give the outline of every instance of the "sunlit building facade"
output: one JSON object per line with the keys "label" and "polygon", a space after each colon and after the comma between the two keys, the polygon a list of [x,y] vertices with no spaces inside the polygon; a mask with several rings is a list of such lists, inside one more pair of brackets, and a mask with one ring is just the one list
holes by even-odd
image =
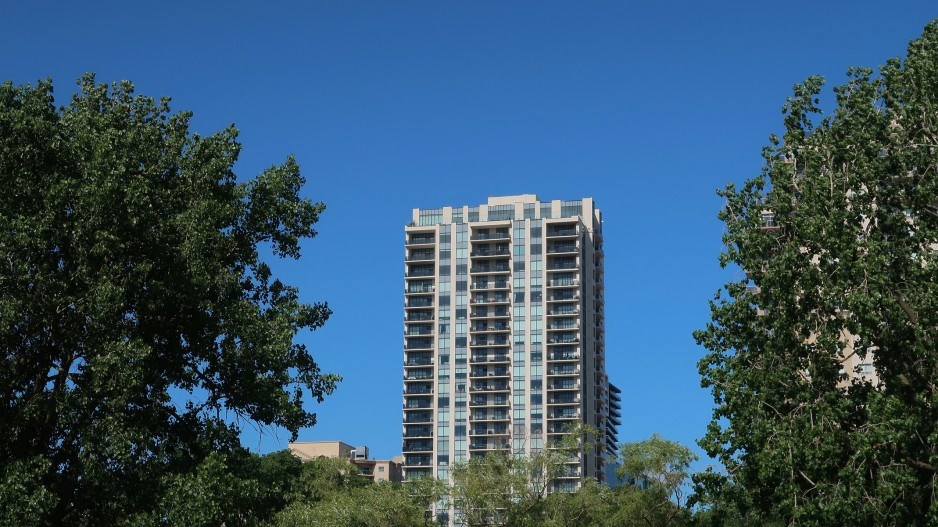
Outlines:
{"label": "sunlit building facade", "polygon": [[542,449],[567,432],[572,424],[583,423],[598,428],[602,436],[580,454],[552,484],[552,490],[575,490],[586,476],[603,481],[605,462],[615,451],[620,405],[619,390],[611,386],[606,373],[604,271],[602,218],[592,199],[541,202],[534,194],[489,198],[486,205],[414,210],[412,221],[405,229],[403,428],[404,479],[426,476],[448,479],[451,465],[500,449],[526,455]]}

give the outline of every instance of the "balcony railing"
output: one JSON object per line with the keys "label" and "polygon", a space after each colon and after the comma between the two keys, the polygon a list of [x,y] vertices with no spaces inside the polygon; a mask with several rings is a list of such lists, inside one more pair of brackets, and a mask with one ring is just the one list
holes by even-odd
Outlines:
{"label": "balcony railing", "polygon": [[484,332],[503,331],[507,331],[511,328],[506,324],[496,324],[492,325],[478,324],[474,326],[473,325],[472,330],[476,332]]}
{"label": "balcony railing", "polygon": [[432,427],[408,427],[403,434],[403,437],[432,437]]}
{"label": "balcony railing", "polygon": [[427,366],[433,364],[433,359],[426,358],[428,359],[409,359],[404,363],[408,366]]}
{"label": "balcony railing", "polygon": [[431,293],[435,292],[435,288],[432,284],[428,286],[412,286],[405,289],[405,293],[410,294]]}
{"label": "balcony railing", "polygon": [[475,304],[486,303],[504,303],[509,301],[507,295],[497,295],[490,297],[486,296],[482,296],[476,297],[471,299],[471,303]]}
{"label": "balcony railing", "polygon": [[492,310],[484,308],[480,308],[482,309],[477,309],[472,312],[472,317],[475,318],[503,317],[510,317],[510,312],[506,309],[498,309]]}
{"label": "balcony railing", "polygon": [[411,312],[407,314],[405,319],[407,322],[411,322],[430,321],[434,320],[434,314],[431,312]]}
{"label": "balcony railing", "polygon": [[407,256],[406,261],[423,261],[434,260],[435,256],[433,252],[421,252],[417,253],[417,252],[411,254]]}
{"label": "balcony railing", "polygon": [[471,363],[480,363],[491,362],[495,363],[500,362],[508,362],[509,360],[508,355],[473,355],[470,360]]}
{"label": "balcony railing", "polygon": [[432,451],[432,443],[413,443],[405,446],[404,445],[403,452],[421,452]]}
{"label": "balcony railing", "polygon": [[472,235],[470,239],[474,241],[479,240],[488,240],[507,239],[511,236],[508,232],[497,232],[493,233],[480,233]]}
{"label": "balcony railing", "polygon": [[405,304],[405,307],[411,308],[418,307],[433,307],[433,302],[431,298],[426,298],[416,297],[414,298],[409,298]]}
{"label": "balcony railing", "polygon": [[430,244],[435,243],[435,236],[418,235],[414,235],[408,238],[406,243],[410,245],[423,244]]}
{"label": "balcony railing", "polygon": [[432,329],[428,329],[411,326],[404,334],[410,336],[431,335],[433,333]]}
{"label": "balcony railing", "polygon": [[549,246],[547,250],[547,254],[566,253],[572,253],[577,252],[577,248],[575,244],[565,244],[561,245],[557,245]]}
{"label": "balcony railing", "polygon": [[549,270],[569,270],[577,268],[577,263],[574,261],[558,260],[553,263],[546,268]]}
{"label": "balcony railing", "polygon": [[505,248],[504,249],[488,250],[478,250],[471,252],[470,256],[475,257],[500,256],[506,255],[510,255],[509,249]]}
{"label": "balcony railing", "polygon": [[506,281],[497,281],[490,283],[478,283],[472,284],[471,289],[474,290],[486,290],[501,289],[505,289],[509,287],[509,283]]}
{"label": "balcony railing", "polygon": [[425,277],[431,277],[435,275],[435,270],[432,268],[428,269],[414,269],[404,275],[408,278]]}
{"label": "balcony railing", "polygon": [[421,415],[415,415],[411,414],[404,419],[404,423],[418,423],[433,422],[433,418],[431,414]]}
{"label": "balcony railing", "polygon": [[547,229],[547,237],[553,237],[572,236],[577,235],[577,229],[574,227],[570,228]]}
{"label": "balcony railing", "polygon": [[408,386],[404,392],[407,395],[424,395],[433,394],[433,388],[425,386]]}
{"label": "balcony railing", "polygon": [[405,349],[428,349],[433,347],[433,342],[429,339],[421,339],[417,340],[413,340],[406,343]]}
{"label": "balcony railing", "polygon": [[476,347],[497,346],[504,346],[508,345],[508,338],[498,339],[478,340],[470,342],[470,346]]}
{"label": "balcony railing", "polygon": [[579,343],[579,336],[571,336],[573,337],[567,336],[569,337],[560,337],[552,338],[548,339],[548,344],[566,344]]}
{"label": "balcony railing", "polygon": [[510,271],[510,265],[478,265],[471,268],[471,273],[477,273],[500,272],[506,272]]}
{"label": "balcony railing", "polygon": [[433,374],[421,374],[412,372],[403,378],[406,380],[429,380],[433,379]]}

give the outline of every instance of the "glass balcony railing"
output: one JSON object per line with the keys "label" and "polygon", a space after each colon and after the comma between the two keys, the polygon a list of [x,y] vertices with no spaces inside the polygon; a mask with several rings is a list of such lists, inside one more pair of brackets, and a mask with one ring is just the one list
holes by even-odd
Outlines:
{"label": "glass balcony railing", "polygon": [[480,232],[471,236],[471,240],[475,241],[480,240],[489,240],[508,239],[511,235],[507,232]]}
{"label": "glass balcony railing", "polygon": [[572,236],[577,235],[577,229],[574,227],[568,227],[570,228],[565,228],[547,229],[547,237],[555,237]]}
{"label": "glass balcony railing", "polygon": [[479,265],[471,267],[471,272],[474,273],[502,272],[506,272],[510,271],[510,266],[506,264],[507,265],[503,265]]}
{"label": "glass balcony railing", "polygon": [[435,243],[435,236],[431,235],[413,235],[408,238],[406,243],[411,245],[422,244],[431,244]]}
{"label": "glass balcony railing", "polygon": [[556,244],[548,247],[547,252],[548,254],[565,253],[572,253],[577,252],[577,248],[575,244]]}

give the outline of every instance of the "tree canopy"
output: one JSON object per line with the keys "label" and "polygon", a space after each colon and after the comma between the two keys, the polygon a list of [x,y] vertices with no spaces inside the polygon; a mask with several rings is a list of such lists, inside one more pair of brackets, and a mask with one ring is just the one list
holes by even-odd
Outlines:
{"label": "tree canopy", "polygon": [[[317,416],[301,405],[304,396],[320,400],[333,390],[338,377],[321,372],[306,346],[293,342],[298,330],[319,328],[331,314],[326,304],[302,303],[297,289],[276,279],[261,254],[299,258],[301,239],[310,238],[324,206],[300,195],[304,180],[293,157],[239,183],[233,170],[241,147],[233,126],[204,137],[190,131],[191,112],[170,112],[169,101],[136,95],[129,81],[107,86],[87,75],[67,106],[55,107],[51,80],[24,86],[0,84],[0,260],[0,498],[0,523],[74,525],[163,524],[173,516],[172,505],[214,492],[219,496],[244,494],[224,480],[245,464],[239,440],[239,423],[248,421],[295,431],[314,424]],[[206,522],[235,524],[221,511]]]}
{"label": "tree canopy", "polygon": [[938,464],[938,199],[938,21],[932,21],[909,46],[906,58],[889,60],[876,74],[869,68],[852,68],[846,83],[833,89],[837,106],[829,113],[821,111],[822,78],[812,77],[797,86],[783,109],[785,133],[765,148],[763,172],[740,187],[729,185],[719,193],[727,200],[719,218],[725,223],[723,265],[744,270],[711,303],[712,321],[694,336],[709,352],[699,363],[704,385],[712,390],[716,407],[702,446],[726,467],[725,473],[711,472],[700,477],[701,489],[722,509],[757,524],[779,519],[787,525],[938,525],[935,481]]}

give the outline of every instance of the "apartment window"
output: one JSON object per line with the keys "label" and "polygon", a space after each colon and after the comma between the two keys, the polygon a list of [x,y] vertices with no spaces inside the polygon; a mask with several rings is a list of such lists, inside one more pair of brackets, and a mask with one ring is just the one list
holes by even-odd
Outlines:
{"label": "apartment window", "polygon": [[541,219],[548,219],[552,218],[552,205],[549,203],[542,203],[540,210],[540,215]]}
{"label": "apartment window", "polygon": [[379,468],[379,472],[385,472],[385,468],[384,466],[380,466]]}
{"label": "apartment window", "polygon": [[479,208],[477,207],[469,207],[468,214],[468,221],[471,222],[478,222],[479,220]]}
{"label": "apartment window", "polygon": [[561,206],[561,217],[567,217],[582,216],[582,200],[576,200],[574,201],[562,201]]}
{"label": "apartment window", "polygon": [[499,205],[495,206],[489,207],[488,212],[488,221],[497,221],[510,220],[514,218],[514,212],[515,208],[514,205]]}
{"label": "apartment window", "polygon": [[523,213],[524,215],[524,219],[534,219],[536,216],[536,205],[532,203],[530,204],[525,204]]}
{"label": "apartment window", "polygon": [[430,225],[434,225],[442,223],[443,216],[442,215],[442,209],[420,209],[418,216],[418,225],[423,226]]}

